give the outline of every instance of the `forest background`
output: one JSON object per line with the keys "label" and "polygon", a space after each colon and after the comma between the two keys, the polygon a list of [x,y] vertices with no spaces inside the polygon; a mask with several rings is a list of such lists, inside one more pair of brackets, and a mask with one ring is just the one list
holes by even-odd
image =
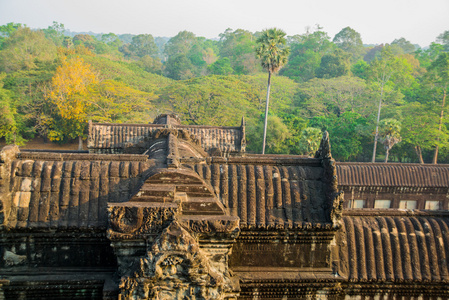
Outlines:
{"label": "forest background", "polygon": [[[55,22],[49,28],[36,30],[17,23],[10,23],[0,26],[0,142],[23,145],[39,136],[50,142],[65,143],[86,137],[87,121],[123,123],[149,123],[160,113],[173,112],[178,114],[184,124],[203,125],[239,126],[244,116],[247,126],[247,151],[257,153],[261,150],[267,76],[255,55],[256,41],[261,32],[228,29],[216,39],[205,39],[185,30],[170,38],[150,35],[75,33],[65,29],[63,24]],[[442,32],[429,47],[422,48],[400,37],[388,43],[377,45],[363,45],[361,34],[349,27],[344,28],[332,38],[318,26],[306,29],[304,33],[287,37],[290,50],[288,62],[272,80],[266,153],[299,154],[312,155],[318,145],[322,131],[327,130],[330,135],[333,157],[340,161],[371,161],[377,115],[381,101],[379,144],[376,161],[384,161],[386,149],[390,149],[389,161],[431,163],[437,159],[438,163],[449,163],[449,122],[445,96],[449,88],[449,31]]]}

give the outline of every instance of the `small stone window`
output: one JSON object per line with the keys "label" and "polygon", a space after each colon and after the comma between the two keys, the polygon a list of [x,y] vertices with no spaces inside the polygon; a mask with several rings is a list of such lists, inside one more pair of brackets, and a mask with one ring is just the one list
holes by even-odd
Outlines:
{"label": "small stone window", "polygon": [[425,205],[425,209],[428,210],[438,210],[440,209],[440,205],[441,205],[440,201],[426,201]]}
{"label": "small stone window", "polygon": [[417,205],[417,201],[413,200],[401,200],[399,204],[399,208],[402,209],[416,209]]}
{"label": "small stone window", "polygon": [[355,199],[350,202],[350,208],[364,208],[365,206],[365,200],[363,200]]}
{"label": "small stone window", "polygon": [[374,207],[375,208],[390,208],[391,202],[391,200],[375,200]]}

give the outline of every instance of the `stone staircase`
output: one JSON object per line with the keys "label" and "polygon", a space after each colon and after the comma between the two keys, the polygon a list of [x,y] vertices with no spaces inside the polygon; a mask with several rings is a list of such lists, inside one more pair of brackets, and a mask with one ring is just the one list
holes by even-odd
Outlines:
{"label": "stone staircase", "polygon": [[141,202],[164,203],[174,202],[180,204],[180,208],[182,215],[224,215],[225,211],[224,207],[214,194],[209,186],[194,174],[185,174],[177,172],[165,172],[150,177],[145,182],[138,193],[130,199],[130,202]]}

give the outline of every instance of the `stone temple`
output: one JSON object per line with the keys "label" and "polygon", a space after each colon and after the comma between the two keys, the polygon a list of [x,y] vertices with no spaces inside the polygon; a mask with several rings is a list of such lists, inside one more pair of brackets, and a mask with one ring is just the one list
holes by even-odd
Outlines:
{"label": "stone temple", "polygon": [[88,152],[24,151],[15,146],[3,147],[0,157],[0,299],[302,299],[449,299],[449,166],[434,166],[391,164],[337,163],[332,159],[328,134],[324,135],[315,157],[282,155],[257,155],[245,153],[245,123],[238,127],[186,126],[174,115],[161,115],[151,124],[89,124]]}

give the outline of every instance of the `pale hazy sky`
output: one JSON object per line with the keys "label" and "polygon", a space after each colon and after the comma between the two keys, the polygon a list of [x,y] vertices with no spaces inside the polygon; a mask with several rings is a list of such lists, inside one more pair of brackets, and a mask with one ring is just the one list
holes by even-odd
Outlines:
{"label": "pale hazy sky", "polygon": [[77,32],[84,31],[92,31],[98,33],[130,33],[134,34],[149,33],[155,36],[175,36],[179,31],[188,30],[199,36],[214,38],[229,28],[235,29],[240,28],[254,32],[273,27],[281,28],[291,35],[304,33],[307,26],[313,27],[318,23],[331,38],[343,28],[349,26],[360,33],[365,44],[391,43],[395,38],[403,37],[415,44],[425,47],[435,40],[438,35],[449,29],[449,0],[306,0],[224,0],[220,1],[210,0],[126,0],[122,1],[112,0],[0,0],[0,25],[12,22],[23,23],[32,28],[46,28],[54,21],[64,24],[66,29]]}

